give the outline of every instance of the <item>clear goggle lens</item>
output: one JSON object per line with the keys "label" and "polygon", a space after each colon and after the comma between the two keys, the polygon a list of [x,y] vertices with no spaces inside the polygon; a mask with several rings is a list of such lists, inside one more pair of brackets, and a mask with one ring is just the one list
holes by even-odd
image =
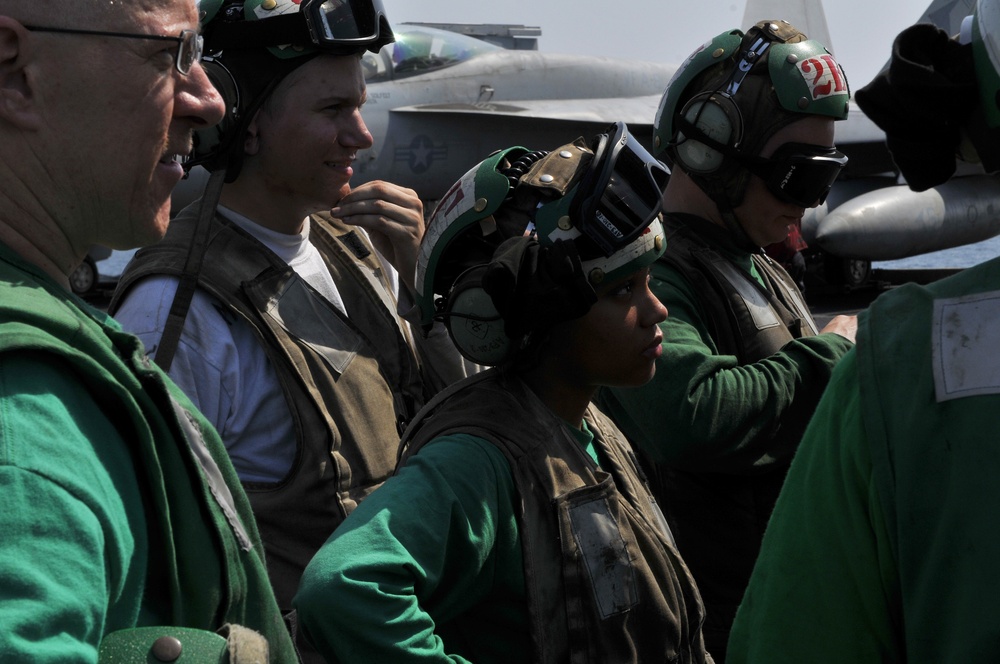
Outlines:
{"label": "clear goggle lens", "polygon": [[381,0],[304,0],[300,8],[304,14],[314,43],[318,45],[341,45],[356,42],[367,42],[378,39],[380,30],[380,19],[386,15]]}

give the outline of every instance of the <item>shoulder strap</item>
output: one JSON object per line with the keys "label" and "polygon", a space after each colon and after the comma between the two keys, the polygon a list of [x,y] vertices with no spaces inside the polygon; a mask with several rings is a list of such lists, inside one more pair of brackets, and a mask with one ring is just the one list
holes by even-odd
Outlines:
{"label": "shoulder strap", "polygon": [[221,169],[212,173],[206,187],[199,210],[196,227],[186,263],[177,288],[154,359],[164,372],[168,372],[178,345],[189,308],[198,284],[200,273],[210,234],[211,224],[224,182],[225,170]]}

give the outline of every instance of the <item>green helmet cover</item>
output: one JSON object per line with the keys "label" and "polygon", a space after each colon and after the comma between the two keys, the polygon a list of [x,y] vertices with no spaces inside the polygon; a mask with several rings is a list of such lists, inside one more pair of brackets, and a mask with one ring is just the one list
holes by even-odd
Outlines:
{"label": "green helmet cover", "polygon": [[[745,34],[737,29],[720,34],[697,49],[677,70],[666,88],[654,119],[654,153],[659,157],[669,156],[676,164],[679,159],[699,155],[705,170],[692,163],[680,163],[703,191],[719,204],[731,208],[737,207],[743,200],[751,175],[735,157],[723,155],[701,144],[696,136],[684,137],[679,125],[681,113],[690,113],[689,104],[693,99],[706,99],[706,105],[696,112],[712,122],[719,117],[718,134],[705,130],[711,137],[748,156],[758,156],[772,136],[786,126],[806,116],[817,115],[839,120],[847,118],[850,92],[843,70],[822,44],[808,38],[787,22],[767,20],[759,22]],[[682,156],[677,149],[684,141],[689,141]],[[758,47],[766,43],[766,50]]]}
{"label": "green helmet cover", "polygon": [[470,267],[489,263],[494,250],[506,239],[521,235],[532,225],[540,244],[552,244],[560,240],[578,240],[583,269],[592,287],[615,280],[653,263],[665,250],[666,243],[661,219],[654,219],[645,233],[607,257],[573,225],[570,213],[572,203],[579,190],[579,181],[594,155],[582,138],[546,154],[514,182],[501,170],[530,151],[522,147],[513,147],[494,153],[471,169],[451,187],[435,208],[427,225],[418,255],[415,284],[422,325],[428,327],[432,324],[436,310],[435,297],[447,293],[457,276]]}
{"label": "green helmet cover", "polygon": [[739,48],[743,35],[738,29],[717,36],[694,51],[678,68],[668,83],[654,118],[653,155],[660,158],[678,132],[675,119],[683,106],[681,99],[687,100],[692,94],[684,94],[690,84],[703,73],[726,62]]}
{"label": "green helmet cover", "polygon": [[[824,45],[815,40],[805,39],[795,42],[772,42],[762,59],[754,63],[753,70],[766,61],[768,78],[774,90],[778,108],[790,114],[823,115],[840,121],[847,118],[850,92],[845,74]],[[679,132],[676,119],[687,101],[697,94],[723,88],[727,76],[737,64],[736,60],[747,37],[761,32],[755,28],[746,34],[737,29],[722,33],[700,47],[680,66],[667,85],[654,119],[654,154],[660,157]],[[740,96],[738,90],[733,96],[738,106]],[[763,20],[758,26],[776,23]],[[772,109],[758,109],[763,113]]]}
{"label": "green helmet cover", "polygon": [[[425,326],[431,326],[435,310],[435,293],[446,288],[451,284],[438,284],[438,269],[446,249],[450,247],[455,239],[469,231],[470,227],[491,218],[504,202],[510,192],[511,184],[508,178],[499,172],[498,167],[528,152],[524,147],[512,147],[494,153],[472,168],[455,183],[437,204],[428,222],[419,248],[415,281],[417,301],[421,311],[421,323]],[[482,234],[486,235],[492,228],[484,228]]]}
{"label": "green helmet cover", "polygon": [[199,22],[202,29],[204,29],[205,25],[214,19],[223,4],[224,0],[199,0],[198,4],[199,18]]}

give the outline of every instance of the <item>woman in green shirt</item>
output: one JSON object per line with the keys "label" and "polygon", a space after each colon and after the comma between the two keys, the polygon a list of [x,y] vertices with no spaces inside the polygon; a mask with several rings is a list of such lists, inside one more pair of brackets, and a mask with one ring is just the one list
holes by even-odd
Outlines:
{"label": "woman in green shirt", "polygon": [[307,569],[295,603],[308,636],[329,659],[343,661],[601,661],[711,661],[702,644],[702,602],[624,437],[589,401],[600,385],[641,385],[652,377],[662,338],[657,326],[667,311],[648,289],[649,265],[663,252],[665,239],[658,213],[666,172],[618,123],[588,145],[581,139],[549,153],[513,148],[493,154],[452,187],[429,221],[418,264],[417,285],[424,324],[444,318],[458,347],[471,361],[496,367],[447,389],[425,408],[405,434],[398,473],[362,503],[326,543]]}

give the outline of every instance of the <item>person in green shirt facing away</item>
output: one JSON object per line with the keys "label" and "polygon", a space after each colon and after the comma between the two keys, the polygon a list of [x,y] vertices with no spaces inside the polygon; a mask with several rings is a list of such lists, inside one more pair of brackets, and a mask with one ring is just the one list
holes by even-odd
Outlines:
{"label": "person in green shirt facing away", "polygon": [[455,184],[438,205],[430,221],[419,253],[417,281],[424,325],[445,319],[456,344],[471,362],[494,367],[447,389],[428,404],[404,435],[398,472],[352,513],[308,565],[294,603],[307,636],[331,662],[563,662],[652,661],[711,662],[700,633],[704,614],[700,596],[622,433],[590,401],[599,385],[640,385],[653,377],[666,310],[648,288],[649,266],[665,249],[659,213],[666,172],[618,122],[588,144],[581,139],[548,153],[512,148],[494,153]]}
{"label": "person in green shirt facing away", "polygon": [[[881,295],[859,318],[857,346],[839,365],[796,454],[763,541],[760,554],[728,643],[731,663],[890,663],[993,662],[1000,660],[999,538],[995,518],[1000,509],[996,432],[1000,424],[1000,356],[997,352],[1000,315],[1000,259],[993,259],[926,286],[908,284]],[[1000,1],[979,0],[957,39],[930,23],[911,26],[897,36],[888,68],[856,94],[861,109],[886,132],[888,146],[910,188],[921,192],[944,182],[955,172],[957,153],[992,174],[1000,170],[1000,77],[995,63],[999,62]]]}

